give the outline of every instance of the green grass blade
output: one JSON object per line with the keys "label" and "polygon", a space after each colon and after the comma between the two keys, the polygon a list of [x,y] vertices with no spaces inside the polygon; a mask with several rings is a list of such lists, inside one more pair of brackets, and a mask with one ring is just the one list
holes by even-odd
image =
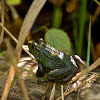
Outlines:
{"label": "green grass blade", "polygon": [[[88,75],[88,70],[90,59],[90,49],[91,37],[91,15],[90,17],[89,26],[88,39],[87,54],[87,59],[86,63],[87,61],[86,66],[86,75],[85,84],[87,84],[86,79],[87,81]],[[88,100],[86,98],[86,88],[85,90],[85,95],[84,100]]]}
{"label": "green grass blade", "polygon": [[96,1],[98,0],[93,0],[99,5],[100,5],[100,2]]}
{"label": "green grass blade", "polygon": [[16,76],[11,85],[11,87],[12,87],[17,79],[18,79]]}
{"label": "green grass blade", "polygon": [[62,11],[62,7],[54,6],[53,11],[52,23],[52,27],[55,28],[60,28],[62,21],[63,12]]}
{"label": "green grass blade", "polygon": [[[90,60],[90,49],[91,37],[91,17],[90,15],[89,28],[88,40],[87,53],[87,58],[86,71],[86,76],[89,76],[88,75],[88,68]],[[86,77],[86,78],[87,78],[88,77]]]}
{"label": "green grass blade", "polygon": [[80,15],[80,25],[79,36],[79,40],[78,45],[79,43],[78,48],[78,55],[82,57],[82,50],[83,44],[84,32],[85,22],[86,14],[87,0],[81,0],[81,4]]}

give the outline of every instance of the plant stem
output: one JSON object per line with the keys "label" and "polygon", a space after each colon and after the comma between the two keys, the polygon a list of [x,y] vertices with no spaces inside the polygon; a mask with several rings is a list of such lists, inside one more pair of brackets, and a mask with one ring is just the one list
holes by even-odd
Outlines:
{"label": "plant stem", "polygon": [[77,51],[78,49],[78,55],[82,57],[82,51],[83,43],[84,33],[85,21],[86,15],[85,17],[86,13],[87,1],[88,0],[81,0],[81,4],[80,15],[80,25],[79,36],[78,47]]}
{"label": "plant stem", "polygon": [[[90,58],[90,49],[91,37],[91,17],[90,15],[89,28],[88,40],[87,53],[87,58],[86,71],[86,76],[89,76],[88,75],[88,69]],[[86,77],[86,78],[87,78],[88,77]]]}

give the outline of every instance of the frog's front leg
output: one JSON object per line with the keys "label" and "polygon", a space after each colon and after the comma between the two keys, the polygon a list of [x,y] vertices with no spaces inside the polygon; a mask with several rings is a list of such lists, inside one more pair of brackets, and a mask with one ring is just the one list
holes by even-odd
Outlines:
{"label": "frog's front leg", "polygon": [[45,73],[43,65],[39,63],[38,65],[38,69],[36,73],[36,74],[38,77],[42,77]]}
{"label": "frog's front leg", "polygon": [[72,68],[59,68],[61,69],[56,69],[49,72],[48,75],[48,79],[49,81],[58,82],[68,82],[74,75],[75,73],[76,75],[77,69],[74,69],[74,72]]}

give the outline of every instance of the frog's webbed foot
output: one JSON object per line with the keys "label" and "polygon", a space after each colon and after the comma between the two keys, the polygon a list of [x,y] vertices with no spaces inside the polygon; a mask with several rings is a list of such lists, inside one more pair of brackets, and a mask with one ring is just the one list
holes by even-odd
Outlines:
{"label": "frog's webbed foot", "polygon": [[67,82],[73,77],[76,72],[73,72],[72,69],[66,68],[62,68],[60,69],[56,69],[52,71],[51,70],[48,74],[48,80],[54,82]]}
{"label": "frog's webbed foot", "polygon": [[38,65],[38,69],[36,73],[37,76],[40,77],[41,77],[45,74],[43,65],[39,63]]}

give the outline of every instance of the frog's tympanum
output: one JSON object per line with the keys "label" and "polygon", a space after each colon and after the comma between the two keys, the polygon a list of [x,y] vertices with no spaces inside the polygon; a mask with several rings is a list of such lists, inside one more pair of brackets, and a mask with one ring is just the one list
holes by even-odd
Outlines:
{"label": "frog's tympanum", "polygon": [[38,77],[42,77],[45,73],[47,73],[47,77],[48,81],[57,82],[68,82],[76,73],[80,71],[80,68],[77,62],[84,64],[84,63],[80,58],[79,56],[75,55],[76,56],[68,55],[65,53],[59,51],[52,47],[46,43],[41,39],[36,40],[38,41],[33,42],[29,42],[28,44],[30,51],[35,57],[38,62],[38,69],[36,74]]}

